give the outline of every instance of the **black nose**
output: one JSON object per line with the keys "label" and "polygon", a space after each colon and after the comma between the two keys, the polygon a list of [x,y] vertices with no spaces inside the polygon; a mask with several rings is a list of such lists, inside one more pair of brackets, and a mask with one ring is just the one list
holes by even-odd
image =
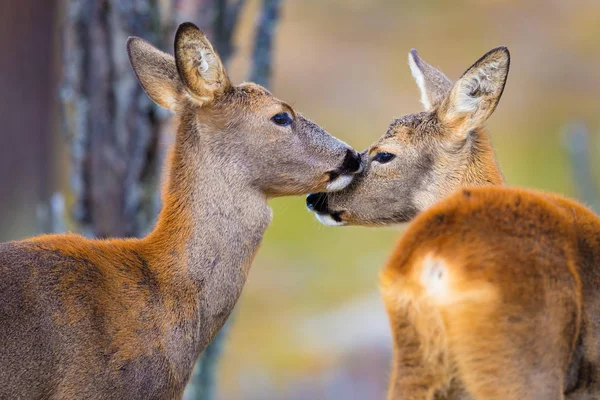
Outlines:
{"label": "black nose", "polygon": [[328,213],[328,208],[327,193],[312,193],[307,196],[306,201],[307,208],[312,211],[320,213]]}
{"label": "black nose", "polygon": [[355,151],[351,149],[348,149],[339,172],[341,175],[346,174],[353,174],[359,172],[361,168],[361,159],[360,154]]}

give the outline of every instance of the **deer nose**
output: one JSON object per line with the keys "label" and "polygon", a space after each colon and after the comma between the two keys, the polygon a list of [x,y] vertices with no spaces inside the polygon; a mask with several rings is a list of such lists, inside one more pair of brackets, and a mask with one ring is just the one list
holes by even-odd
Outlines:
{"label": "deer nose", "polygon": [[343,175],[346,174],[354,174],[360,172],[362,168],[362,162],[360,154],[354,150],[350,149],[347,149],[346,154],[341,167],[339,170],[339,174]]}
{"label": "deer nose", "polygon": [[328,208],[327,193],[312,193],[307,196],[306,201],[307,208],[312,211],[319,213],[324,213],[322,214],[328,213]]}

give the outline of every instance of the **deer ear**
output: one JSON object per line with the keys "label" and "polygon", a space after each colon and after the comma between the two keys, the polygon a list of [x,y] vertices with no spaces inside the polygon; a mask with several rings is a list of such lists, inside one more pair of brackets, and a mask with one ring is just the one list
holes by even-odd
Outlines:
{"label": "deer ear", "polygon": [[175,111],[178,99],[183,90],[183,86],[178,74],[174,58],[170,55],[159,50],[141,38],[135,37],[130,37],[127,42],[127,49],[130,62],[139,82],[146,93],[154,102],[163,107]]}
{"label": "deer ear", "polygon": [[206,104],[211,102],[214,98],[225,90],[230,84],[224,67],[219,56],[204,34],[198,27],[189,22],[181,24],[178,28],[175,39],[175,59],[178,72],[181,79],[191,97],[201,104]]}
{"label": "deer ear", "polygon": [[443,102],[438,111],[439,118],[461,137],[466,137],[470,131],[479,127],[486,121],[496,108],[504,89],[510,65],[510,55],[507,47],[498,47],[488,52],[469,68],[455,84],[450,92]]}
{"label": "deer ear", "polygon": [[440,71],[422,60],[414,48],[409,53],[408,60],[411,72],[421,92],[421,101],[426,111],[429,111],[438,106],[452,87],[452,82]]}

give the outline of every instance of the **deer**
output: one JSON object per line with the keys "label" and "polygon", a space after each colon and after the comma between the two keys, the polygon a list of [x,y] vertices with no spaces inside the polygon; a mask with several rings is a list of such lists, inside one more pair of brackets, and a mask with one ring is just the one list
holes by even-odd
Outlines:
{"label": "deer", "polygon": [[575,201],[553,194],[506,187],[483,124],[495,109],[505,86],[510,63],[509,51],[501,46],[490,51],[472,66],[453,84],[438,70],[423,61],[413,49],[409,55],[409,65],[420,90],[425,112],[406,116],[393,121],[385,135],[362,153],[365,168],[346,189],[336,193],[318,193],[307,196],[307,205],[325,225],[337,226],[346,225],[384,226],[412,221],[380,275],[380,288],[392,330],[393,362],[388,399],[442,400],[551,399],[588,400],[600,398],[600,294],[600,221],[594,213]]}
{"label": "deer", "polygon": [[144,238],[89,239],[74,234],[46,235],[0,244],[0,399],[180,399],[197,357],[223,325],[239,297],[255,255],[273,215],[267,201],[277,196],[301,195],[320,190],[342,190],[362,168],[360,154],[254,82],[232,85],[219,56],[203,32],[190,22],[178,26],[174,43],[174,56],[161,51],[139,37],[129,38],[127,49],[132,68],[145,92],[155,103],[174,112],[177,128],[167,167],[167,181],[162,193],[162,207],[154,229]]}
{"label": "deer", "polygon": [[397,245],[381,274],[380,287],[391,326],[394,345],[393,367],[388,399],[454,399],[495,400],[525,399],[538,400],[587,400],[600,399],[600,218],[584,205],[560,195],[516,188],[486,186],[462,189],[432,206],[415,218]]}
{"label": "deer", "polygon": [[462,187],[473,186],[504,185],[504,178],[500,170],[484,123],[494,112],[503,93],[510,67],[510,54],[507,48],[499,47],[489,51],[464,72],[456,82],[452,83],[441,71],[422,60],[415,49],[411,50],[408,57],[410,69],[420,91],[424,112],[405,115],[392,121],[386,133],[361,154],[365,168],[346,189],[333,193],[314,193],[307,196],[306,203],[309,210],[313,211],[320,222],[328,226],[358,225],[367,226],[382,226],[406,223],[436,202]]}

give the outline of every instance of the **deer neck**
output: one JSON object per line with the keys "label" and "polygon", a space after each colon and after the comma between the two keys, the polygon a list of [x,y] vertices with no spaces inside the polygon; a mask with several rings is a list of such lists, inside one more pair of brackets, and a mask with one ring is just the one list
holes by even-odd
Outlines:
{"label": "deer neck", "polygon": [[433,170],[424,183],[425,190],[419,191],[414,198],[417,208],[422,211],[459,189],[464,187],[498,185],[504,185],[504,178],[498,167],[492,147],[486,134],[481,130],[470,135],[460,149],[452,148],[443,151],[439,162],[447,167]]}
{"label": "deer neck", "polygon": [[249,268],[271,218],[271,211],[264,194],[255,188],[229,157],[219,157],[215,152],[225,148],[211,141],[219,132],[195,132],[191,133],[181,128],[170,155],[169,179],[163,195],[163,206],[156,228],[146,239],[152,251],[156,253],[154,271],[166,281],[164,291],[173,293],[173,298],[181,302],[182,295],[191,304],[178,304],[180,315],[191,314],[183,318],[198,322],[200,348],[207,344],[221,327],[232,310],[243,288]]}
{"label": "deer neck", "polygon": [[482,128],[469,138],[470,142],[470,150],[466,159],[466,167],[462,176],[461,186],[484,186],[493,185],[495,186],[504,184],[504,178],[498,166],[494,152],[487,134]]}

